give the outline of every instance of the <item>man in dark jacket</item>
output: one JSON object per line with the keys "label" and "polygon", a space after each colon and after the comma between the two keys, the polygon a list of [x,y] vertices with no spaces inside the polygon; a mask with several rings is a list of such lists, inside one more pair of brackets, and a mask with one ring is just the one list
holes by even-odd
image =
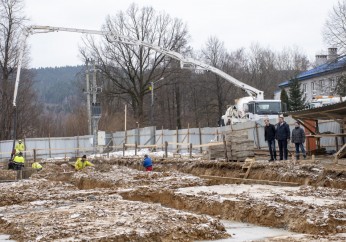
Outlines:
{"label": "man in dark jacket", "polygon": [[304,148],[305,138],[305,134],[304,130],[300,127],[300,123],[298,122],[296,122],[295,125],[295,129],[292,130],[292,137],[291,142],[295,144],[296,154],[296,159],[299,160],[299,148],[300,148],[303,155],[304,159],[306,158],[306,153]]}
{"label": "man in dark jacket", "polygon": [[265,141],[267,141],[269,149],[270,155],[270,162],[276,160],[276,153],[275,140],[275,136],[276,130],[274,125],[270,123],[268,118],[264,119],[265,125],[264,131]]}
{"label": "man in dark jacket", "polygon": [[288,141],[290,138],[290,129],[288,124],[284,121],[284,117],[280,115],[279,119],[279,123],[277,124],[276,137],[276,138],[278,141],[279,148],[280,160],[287,160],[288,156],[288,152],[287,145]]}

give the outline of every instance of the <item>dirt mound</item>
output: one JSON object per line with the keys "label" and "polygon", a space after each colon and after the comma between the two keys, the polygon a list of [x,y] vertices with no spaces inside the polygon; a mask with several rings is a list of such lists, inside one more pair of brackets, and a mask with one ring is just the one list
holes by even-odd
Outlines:
{"label": "dirt mound", "polygon": [[11,180],[15,180],[17,176],[17,172],[12,170],[4,170],[0,169],[0,181],[4,181],[4,180],[6,181]]}

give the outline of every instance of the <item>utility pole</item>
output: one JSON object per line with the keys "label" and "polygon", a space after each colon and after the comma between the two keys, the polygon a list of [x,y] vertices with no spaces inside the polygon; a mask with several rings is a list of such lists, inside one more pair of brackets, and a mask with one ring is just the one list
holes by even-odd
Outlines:
{"label": "utility pole", "polygon": [[125,136],[124,143],[127,144],[127,104],[125,104],[125,110],[123,111],[125,111],[124,126]]}
{"label": "utility pole", "polygon": [[[87,101],[88,123],[88,129],[89,135],[93,135],[93,145],[94,149],[95,149],[97,145],[98,123],[101,116],[101,108],[100,103],[97,102],[97,94],[101,92],[102,92],[102,88],[97,86],[97,81],[96,68],[95,61],[93,60],[87,59],[86,62],[86,87]],[[93,68],[92,71],[92,84],[90,84],[90,80],[89,76],[90,74],[89,63],[91,60]],[[92,96],[92,101],[91,98],[91,94]]]}
{"label": "utility pole", "polygon": [[93,103],[96,103],[97,86],[96,81],[96,73],[95,60],[91,61],[93,62],[93,84],[92,88],[93,92],[92,91],[93,97]]}
{"label": "utility pole", "polygon": [[150,82],[151,86],[150,84],[151,96],[151,106],[150,121],[150,125],[153,126],[154,126],[154,85],[155,83],[160,81],[164,79],[164,77],[161,77],[160,79],[155,82],[154,81]]}
{"label": "utility pole", "polygon": [[98,90],[96,78],[96,71],[95,60],[92,60],[93,66],[93,74],[92,89],[92,104],[93,108],[92,121],[93,141],[93,145],[94,149],[95,149],[97,145],[98,123],[98,122],[100,118],[100,111],[96,109],[98,109],[100,108],[100,104],[96,102],[96,97]]}
{"label": "utility pole", "polygon": [[154,112],[154,82],[151,82],[151,112],[150,121],[150,125],[153,126],[154,124],[153,118]]}
{"label": "utility pole", "polygon": [[86,59],[86,86],[87,102],[87,106],[88,124],[88,133],[90,136],[92,128],[91,115],[91,109],[90,104],[91,106],[90,97],[90,92],[89,75],[89,59]]}

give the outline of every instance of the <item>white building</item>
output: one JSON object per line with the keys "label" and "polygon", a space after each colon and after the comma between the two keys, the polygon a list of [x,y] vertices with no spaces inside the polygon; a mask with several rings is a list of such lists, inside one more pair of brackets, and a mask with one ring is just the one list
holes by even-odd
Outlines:
{"label": "white building", "polygon": [[[345,74],[346,74],[346,56],[338,56],[337,52],[337,48],[328,48],[328,55],[316,55],[316,67],[310,70],[303,72],[295,77],[300,81],[302,89],[306,99],[306,102],[310,102],[314,96],[321,95],[325,96],[336,95],[334,93],[338,78]],[[288,94],[289,87],[289,83],[293,80],[288,80],[278,85],[281,90],[285,88]],[[280,92],[275,93],[275,98],[280,99]]]}

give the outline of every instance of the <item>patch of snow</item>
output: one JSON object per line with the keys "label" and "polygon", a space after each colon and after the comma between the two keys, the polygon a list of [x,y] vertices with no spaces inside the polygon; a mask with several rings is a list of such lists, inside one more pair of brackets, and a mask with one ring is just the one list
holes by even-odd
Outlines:
{"label": "patch of snow", "polygon": [[43,200],[40,200],[36,201],[30,202],[30,204],[40,206],[38,205],[43,205],[47,203],[49,201]]}
{"label": "patch of snow", "polygon": [[70,215],[70,218],[73,219],[81,216],[82,215],[77,213],[75,214]]}
{"label": "patch of snow", "polygon": [[328,199],[322,198],[318,198],[314,196],[300,196],[297,195],[293,196],[285,196],[283,197],[289,201],[294,201],[298,202],[301,201],[307,204],[314,205],[322,206],[327,205],[337,204],[339,203],[343,204],[345,202],[336,199],[332,199],[332,197]]}

